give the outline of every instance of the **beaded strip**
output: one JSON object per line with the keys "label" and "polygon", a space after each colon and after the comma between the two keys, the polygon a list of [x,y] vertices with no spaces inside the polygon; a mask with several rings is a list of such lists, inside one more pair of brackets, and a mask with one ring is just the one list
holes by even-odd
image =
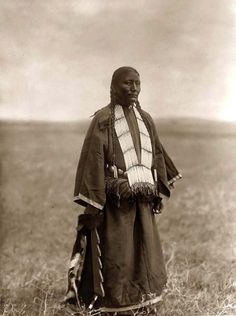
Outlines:
{"label": "beaded strip", "polygon": [[114,126],[124,157],[125,164],[129,183],[131,187],[139,183],[148,183],[154,186],[154,183],[151,169],[152,161],[152,147],[150,137],[146,127],[140,114],[138,110],[135,107],[134,110],[137,120],[140,134],[141,148],[141,160],[139,163],[138,159],[133,142],[126,119],[124,113],[122,106],[116,104],[114,109],[115,119]]}

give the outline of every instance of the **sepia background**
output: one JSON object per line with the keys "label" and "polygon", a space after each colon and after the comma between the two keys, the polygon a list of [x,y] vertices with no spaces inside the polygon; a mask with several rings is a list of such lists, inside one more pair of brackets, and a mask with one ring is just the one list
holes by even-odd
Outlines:
{"label": "sepia background", "polygon": [[90,117],[95,111],[109,103],[109,86],[113,71],[120,66],[129,65],[137,69],[141,75],[142,89],[140,96],[141,106],[151,114],[155,120],[162,142],[183,176],[161,216],[157,216],[169,278],[159,316],[218,315],[236,315],[235,246],[236,223],[235,219],[236,203],[235,187],[236,183],[236,2],[232,0],[149,0],[144,1],[92,0],[52,0],[48,1],[20,0],[0,0],[0,140],[1,173],[0,184],[1,205],[0,314],[5,316],[24,315],[30,316],[73,315],[59,304],[65,294],[68,263],[76,231],[77,215],[83,209],[72,203],[75,172],[81,148]]}

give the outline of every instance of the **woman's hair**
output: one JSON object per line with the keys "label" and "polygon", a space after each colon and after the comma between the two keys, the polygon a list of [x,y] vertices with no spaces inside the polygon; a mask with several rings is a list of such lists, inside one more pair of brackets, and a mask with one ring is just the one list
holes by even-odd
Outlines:
{"label": "woman's hair", "polygon": [[122,67],[121,67],[115,70],[112,76],[111,85],[116,83],[124,73],[131,71],[135,72],[139,75],[138,71],[132,67],[128,66],[124,66]]}

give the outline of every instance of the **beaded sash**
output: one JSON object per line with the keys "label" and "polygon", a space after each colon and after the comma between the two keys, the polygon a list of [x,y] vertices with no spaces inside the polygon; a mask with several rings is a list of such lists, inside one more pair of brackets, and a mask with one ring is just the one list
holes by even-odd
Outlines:
{"label": "beaded sash", "polygon": [[126,172],[128,177],[128,181],[131,189],[135,191],[141,187],[148,187],[152,188],[154,184],[151,168],[152,164],[152,146],[150,137],[146,127],[140,114],[138,110],[133,106],[134,111],[137,121],[140,135],[141,149],[141,161],[139,162],[132,138],[130,132],[128,124],[126,120],[122,106],[116,104],[115,109],[115,129],[123,154],[126,167]]}

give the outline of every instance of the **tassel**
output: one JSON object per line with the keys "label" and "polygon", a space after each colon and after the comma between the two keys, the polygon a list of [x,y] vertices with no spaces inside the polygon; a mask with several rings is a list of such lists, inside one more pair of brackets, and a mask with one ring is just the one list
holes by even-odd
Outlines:
{"label": "tassel", "polygon": [[95,295],[91,303],[88,307],[88,310],[92,310],[95,303],[98,298],[98,297],[99,296]]}
{"label": "tassel", "polygon": [[118,170],[116,165],[114,164],[113,166],[114,170],[114,178],[116,178],[117,180],[118,176]]}
{"label": "tassel", "polygon": [[158,180],[157,173],[157,169],[154,169],[154,177],[156,183]]}

